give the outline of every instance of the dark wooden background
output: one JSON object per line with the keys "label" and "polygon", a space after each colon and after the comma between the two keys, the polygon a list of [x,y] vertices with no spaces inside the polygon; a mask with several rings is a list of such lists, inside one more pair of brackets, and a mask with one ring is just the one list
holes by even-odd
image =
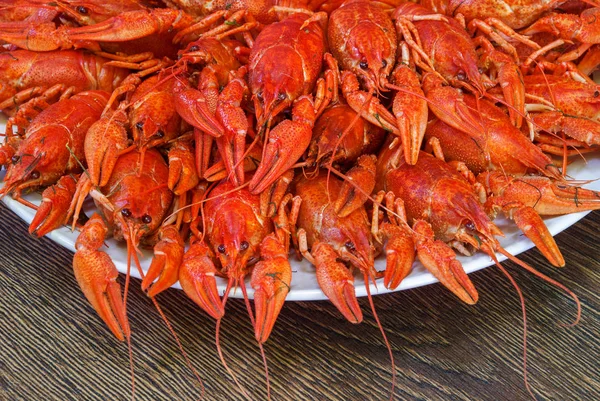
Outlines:
{"label": "dark wooden background", "polygon": [[[105,327],[80,292],[71,270],[72,253],[45,239],[37,240],[27,235],[25,224],[3,205],[0,209],[0,333],[0,400],[128,400],[131,395],[129,362],[126,344],[118,342]],[[374,298],[375,304],[390,341],[397,364],[396,400],[530,400],[523,383],[521,310],[515,291],[496,268],[488,268],[471,276],[481,296],[476,306],[463,305],[439,284]],[[550,268],[535,249],[524,254],[521,258],[568,286],[580,297],[583,309],[580,324],[570,329],[559,324],[573,320],[576,308],[571,298],[511,264],[505,263],[523,289],[527,302],[529,330],[529,372],[531,384],[539,400],[600,400],[600,306],[598,291],[600,282],[599,243],[600,213],[595,212],[556,237],[567,261],[565,269]],[[358,326],[347,323],[329,302],[287,302],[265,349],[268,357],[273,400],[385,400],[389,394],[391,375],[388,354],[365,300],[361,300],[366,320]],[[136,400],[199,399],[202,391],[185,364],[171,336],[147,297],[138,290],[139,281],[134,281],[127,306],[133,333]],[[158,298],[204,382],[206,400],[232,400],[243,399],[219,361],[214,342],[215,323],[179,291],[171,289]],[[266,399],[265,386],[261,359],[243,302],[233,299],[228,302],[221,340],[228,362],[254,399]]]}

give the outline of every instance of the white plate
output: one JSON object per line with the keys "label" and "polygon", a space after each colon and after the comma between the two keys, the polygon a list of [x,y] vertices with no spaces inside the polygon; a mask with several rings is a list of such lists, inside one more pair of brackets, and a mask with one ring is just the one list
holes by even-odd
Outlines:
{"label": "white plate", "polygon": [[[321,300],[327,299],[319,287],[314,272],[312,265],[305,260],[298,262],[293,256],[291,259],[293,274],[290,291],[286,300],[293,301]],[[496,223],[506,236],[500,239],[500,244],[511,254],[516,255],[533,247],[533,243],[523,235],[517,227],[506,219],[498,219]],[[584,180],[595,180],[600,178],[600,154],[596,153],[591,155],[585,155],[587,163],[580,159],[569,166],[569,174],[573,179]],[[395,291],[399,291],[439,282],[417,261],[412,272]],[[546,225],[554,236],[583,218],[588,212],[581,212],[563,216],[545,219]],[[126,273],[126,248],[124,244],[109,239],[105,250],[112,258],[119,272]],[[494,264],[487,254],[479,253],[471,257],[458,257],[467,273],[471,273]],[[68,227],[63,227],[48,234],[49,239],[74,252],[74,246],[78,232],[72,232]],[[9,197],[4,197],[3,201],[8,207],[29,224],[35,215],[34,211]],[[356,296],[366,296],[366,289],[362,277],[355,277]],[[384,287],[380,280],[376,288],[372,283],[370,289],[372,294],[380,294],[392,292]],[[151,261],[152,253],[146,250],[141,260],[142,266],[146,271]],[[28,195],[24,198],[38,205],[41,200],[40,194],[33,193]],[[217,278],[219,293],[224,293],[226,286],[225,279]],[[385,267],[385,259],[379,257],[376,261],[376,268],[382,271]],[[593,181],[584,187],[591,189],[600,190],[600,181]],[[241,291],[232,291],[230,296],[239,298],[243,297]],[[0,131],[4,132],[4,118],[0,116]],[[132,268],[132,276],[140,278],[136,269]],[[249,297],[253,297],[253,291],[251,287],[247,285]],[[497,255],[500,261],[505,260],[505,256]],[[4,169],[0,175],[0,181],[4,178]],[[174,287],[181,288],[178,282]]]}

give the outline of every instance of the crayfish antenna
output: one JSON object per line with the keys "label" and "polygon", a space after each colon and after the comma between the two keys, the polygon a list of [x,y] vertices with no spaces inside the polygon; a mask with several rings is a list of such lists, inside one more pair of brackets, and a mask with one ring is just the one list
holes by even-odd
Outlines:
{"label": "crayfish antenna", "polygon": [[526,309],[524,297],[522,292],[520,288],[514,279],[510,274],[499,262],[496,257],[493,251],[490,256],[496,265],[500,270],[508,279],[512,285],[515,289],[519,297],[520,302],[522,311],[523,333],[523,371],[524,383],[526,388],[528,392],[535,401],[537,399],[534,394],[530,386],[528,381],[527,364],[527,322]]}
{"label": "crayfish antenna", "polygon": [[[265,375],[267,391],[267,400],[271,401],[270,386],[270,382],[269,378],[268,365],[263,345],[264,344],[257,340],[261,354],[265,371]],[[252,311],[251,305],[248,297],[244,280],[240,280],[241,284],[241,289],[243,294],[244,300],[253,328],[256,328],[255,320]]]}
{"label": "crayfish antenna", "polygon": [[[368,275],[364,273],[364,278],[365,286],[367,293],[367,297],[375,320],[382,335],[385,344],[389,354],[391,364],[392,372],[392,380],[390,392],[390,401],[394,399],[394,393],[396,382],[396,371],[394,358],[392,349],[390,344],[388,340],[384,329],[380,321],[377,313],[375,307],[370,289],[370,284]],[[375,281],[372,282],[375,284]]]}
{"label": "crayfish antenna", "polygon": [[[127,305],[127,299],[130,280],[131,263],[131,259],[132,249],[133,245],[129,237],[127,240],[127,262],[126,279],[124,287],[123,306],[126,315]],[[132,347],[131,342],[131,331],[127,329],[126,336],[128,347],[130,365],[131,385],[131,397],[132,401],[135,400],[135,380],[134,363]],[[123,226],[127,228],[127,225]],[[131,232],[131,226],[130,229]]]}
{"label": "crayfish antenna", "polygon": [[203,399],[205,396],[205,387],[201,378],[198,372],[193,366],[189,357],[175,331],[164,313],[160,307],[155,297],[150,297],[156,308],[161,317],[165,323],[168,329],[171,333],[181,352],[186,364],[200,385],[201,387],[201,395],[200,399]]}
{"label": "crayfish antenna", "polygon": [[131,383],[131,397],[132,401],[135,400],[135,384],[134,365],[133,354],[130,334],[128,334],[126,339],[127,339],[128,352],[129,356],[130,367]]}
{"label": "crayfish antenna", "polygon": [[[523,372],[525,385],[528,392],[535,401],[537,399],[534,394],[528,382],[527,369],[527,324],[525,303],[522,292],[512,277],[498,261],[494,252],[490,245],[484,245],[481,249],[488,254],[503,273],[511,282],[513,286],[516,290],[519,296],[522,308],[524,330],[523,335]],[[581,305],[577,296],[564,285],[538,271],[523,261],[519,259],[505,250],[501,246],[497,245],[497,251],[521,267],[550,284],[561,289],[573,298],[577,306],[577,313],[574,322],[565,326],[575,326],[579,322],[581,314]]]}
{"label": "crayfish antenna", "polygon": [[[201,389],[201,399],[203,399],[205,395],[205,387],[199,374],[192,364],[190,359],[174,329],[158,303],[155,296],[152,296],[151,299],[155,307],[174,339],[185,361],[186,365],[190,370],[200,385]],[[140,263],[137,252],[137,248],[131,239],[131,238],[135,238],[132,228],[130,226],[130,234],[128,242],[128,277],[129,279],[130,253],[133,258],[142,280],[145,276]],[[130,246],[129,245],[131,241],[132,252],[129,251]]]}
{"label": "crayfish antenna", "polygon": [[510,260],[522,267],[529,272],[533,274],[548,283],[564,291],[575,301],[577,309],[576,316],[575,320],[571,323],[567,324],[560,324],[564,326],[572,327],[578,324],[580,320],[581,314],[581,304],[577,295],[564,285],[540,272],[523,261],[514,256],[508,252],[500,246],[498,246],[498,251],[505,256]]}
{"label": "crayfish antenna", "polygon": [[[218,354],[222,364],[233,380],[237,386],[244,398],[248,400],[253,400],[248,394],[245,389],[238,380],[237,377],[227,364],[222,351],[220,343],[220,329],[221,325],[222,317],[217,319],[215,333],[215,340]],[[236,281],[232,276],[228,281],[222,303],[224,309],[226,303],[232,286],[233,286]]]}

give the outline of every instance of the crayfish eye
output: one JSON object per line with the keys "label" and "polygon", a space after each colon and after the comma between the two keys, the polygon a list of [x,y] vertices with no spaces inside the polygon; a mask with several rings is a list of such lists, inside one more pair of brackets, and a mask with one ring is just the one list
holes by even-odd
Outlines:
{"label": "crayfish eye", "polygon": [[466,75],[465,72],[461,71],[457,74],[457,79],[461,81],[464,81],[466,79]]}
{"label": "crayfish eye", "polygon": [[263,101],[263,97],[262,92],[258,92],[260,93],[256,93],[258,94],[256,95],[259,101]]}
{"label": "crayfish eye", "polygon": [[286,99],[286,95],[284,93],[280,93],[278,96],[278,100],[282,101]]}
{"label": "crayfish eye", "polygon": [[195,52],[199,50],[199,46],[195,45],[192,45],[189,49],[190,52]]}
{"label": "crayfish eye", "polygon": [[224,254],[226,250],[224,244],[220,244],[217,248],[218,252]]}
{"label": "crayfish eye", "polygon": [[155,135],[159,138],[163,138],[165,136],[164,131],[160,130],[158,130]]}
{"label": "crayfish eye", "polygon": [[384,58],[384,60],[382,60],[382,68],[385,68],[387,66],[387,62]]}
{"label": "crayfish eye", "polygon": [[470,221],[465,224],[465,227],[470,230],[476,230],[476,228],[473,222],[471,221]]}
{"label": "crayfish eye", "polygon": [[82,6],[78,6],[76,9],[77,12],[83,15],[87,15],[88,13],[88,9],[86,7]]}
{"label": "crayfish eye", "polygon": [[347,241],[344,245],[348,250],[353,251],[355,249],[355,245],[351,241]]}
{"label": "crayfish eye", "polygon": [[15,164],[19,162],[20,158],[20,156],[18,155],[13,155],[11,158],[12,163]]}
{"label": "crayfish eye", "polygon": [[142,216],[142,219],[141,219],[144,224],[150,224],[152,221],[152,217],[146,214]]}
{"label": "crayfish eye", "polygon": [[143,128],[143,122],[139,121],[141,122],[136,123],[135,127],[137,127],[135,128],[141,131]]}
{"label": "crayfish eye", "polygon": [[121,213],[124,217],[128,217],[127,218],[131,216],[132,214],[130,210],[131,209],[125,208],[124,207],[121,211]]}
{"label": "crayfish eye", "polygon": [[600,91],[596,90],[593,95],[595,97],[596,97],[600,96]]}
{"label": "crayfish eye", "polygon": [[365,61],[361,61],[359,64],[360,68],[364,70],[366,70],[368,67],[368,63]]}
{"label": "crayfish eye", "polygon": [[246,241],[242,241],[240,245],[240,249],[241,251],[245,251],[249,247],[249,243]]}
{"label": "crayfish eye", "polygon": [[31,172],[31,178],[34,179],[38,179],[40,176],[40,172],[36,170],[35,170]]}

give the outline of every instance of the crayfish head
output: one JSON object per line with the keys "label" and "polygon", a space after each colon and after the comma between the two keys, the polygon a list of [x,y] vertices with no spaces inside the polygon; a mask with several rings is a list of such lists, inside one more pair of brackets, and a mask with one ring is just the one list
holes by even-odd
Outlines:
{"label": "crayfish head", "polygon": [[255,108],[261,111],[257,112],[257,127],[261,127],[269,123],[270,120],[291,106],[295,94],[289,92],[283,85],[271,86],[265,85],[263,89],[255,94],[254,97]]}
{"label": "crayfish head", "polygon": [[[212,65],[217,67],[212,70],[219,74],[222,70],[227,72],[237,70],[241,65],[234,55],[235,48],[243,46],[241,42],[231,39],[226,39],[218,40],[212,37],[202,37],[197,40],[188,44],[185,48],[178,53],[179,63],[188,63],[207,66]],[[225,81],[220,79],[220,82]]]}
{"label": "crayfish head", "polygon": [[106,186],[102,187],[102,193],[106,194],[104,202],[100,202],[109,223],[116,225],[115,234],[125,234],[135,231],[141,236],[156,232],[172,204],[173,194],[167,187],[168,169],[160,153],[152,148],[145,152],[143,163],[139,164],[140,154],[136,152],[130,152],[123,155],[119,158],[109,182]]}
{"label": "crayfish head", "polygon": [[211,56],[206,45],[210,41],[219,42],[213,38],[201,38],[196,41],[191,42],[183,49],[178,52],[178,64],[183,63],[183,64],[187,63],[198,64],[202,65],[210,62]]}
{"label": "crayfish head", "polygon": [[223,271],[229,278],[240,279],[246,275],[248,264],[254,262],[258,257],[259,245],[262,238],[257,238],[256,234],[252,234],[251,222],[247,218],[244,213],[237,210],[225,210],[217,217],[210,233],[210,239],[213,249],[221,264]]}
{"label": "crayfish head", "polygon": [[[118,198],[109,198],[114,205],[115,209],[110,219],[115,223],[115,237],[119,238],[123,236],[126,240],[129,235],[134,243],[138,243],[142,238],[157,231],[160,226],[168,207],[163,205],[170,205],[172,198],[172,193],[165,191],[166,195],[161,197],[156,198],[148,194],[144,197],[144,191],[132,191],[130,195]],[[125,182],[124,185],[131,189],[132,185]],[[136,198],[137,194],[141,197]]]}
{"label": "crayfish head", "polygon": [[[361,79],[367,90],[373,90],[378,92],[384,92],[388,90],[385,87],[388,82],[387,78],[390,74],[395,60],[396,46],[391,44],[387,37],[379,35],[373,35],[371,31],[375,28],[361,24],[356,29],[358,32],[348,40],[348,47],[350,54],[350,58],[347,62],[341,64],[347,69],[353,72]],[[370,41],[366,41],[360,37],[371,37]],[[369,45],[371,42],[373,46]]]}
{"label": "crayfish head", "polygon": [[[498,230],[499,234],[496,235],[503,235],[496,226],[487,228],[483,231],[478,231],[469,221],[465,226],[460,228],[457,232],[455,236],[458,241],[463,244],[457,248],[459,252],[468,256],[473,254],[472,250],[482,250],[487,253],[491,250],[493,252],[498,249],[499,243],[490,230]],[[467,246],[472,249],[467,250]]]}
{"label": "crayfish head", "polygon": [[114,221],[114,229],[113,234],[116,239],[123,239],[134,244],[138,244],[142,238],[146,236],[148,233],[153,232],[151,225],[144,222],[150,221],[146,214],[141,218],[132,216],[131,209],[125,207],[115,211],[113,217],[108,219]]}
{"label": "crayfish head", "polygon": [[478,65],[463,54],[458,51],[452,58],[454,68],[451,71],[452,76],[448,76],[447,78],[453,86],[465,88],[472,92],[476,92],[483,96],[486,92],[483,75],[479,70]]}
{"label": "crayfish head", "polygon": [[389,89],[385,88],[388,83],[388,77],[391,71],[391,66],[393,66],[393,61],[389,62],[387,60],[380,57],[369,57],[363,56],[358,63],[359,68],[355,70],[356,74],[361,78],[367,90],[372,90],[378,93],[385,92]]}
{"label": "crayfish head", "polygon": [[[398,41],[395,28],[389,15],[380,7],[372,5],[367,2],[347,2],[331,14],[328,29],[328,36],[332,52],[343,69],[350,71],[360,77],[367,89],[382,92],[386,91],[387,78],[394,66]],[[364,15],[371,15],[372,20],[365,20]]]}
{"label": "crayfish head", "polygon": [[140,10],[142,6],[136,2],[113,1],[95,2],[90,1],[84,2],[77,0],[57,0],[52,3],[63,13],[69,18],[75,20],[80,26],[89,26],[103,21],[124,12]]}
{"label": "crayfish head", "polygon": [[[68,152],[56,152],[56,146],[45,144],[46,136],[34,134],[23,142],[17,151],[10,158],[7,164],[7,172],[4,180],[5,186],[2,191],[3,194],[11,193],[17,187],[21,190],[51,184],[63,175],[69,159]],[[63,141],[58,140],[62,145],[63,149],[66,149],[66,139]]]}
{"label": "crayfish head", "polygon": [[173,69],[167,69],[160,75],[155,75],[142,82],[133,94],[131,99],[132,107],[130,113],[130,120],[132,128],[134,141],[139,147],[143,145],[153,147],[173,139],[179,135],[181,126],[181,116],[177,113],[175,95],[189,89],[190,85],[186,77]]}
{"label": "crayfish head", "polygon": [[134,109],[131,114],[131,118],[133,130],[134,141],[139,148],[144,147],[154,147],[165,143],[178,135],[181,122],[179,115],[176,111],[170,95],[164,93],[156,96],[153,102],[147,102],[139,109]]}

